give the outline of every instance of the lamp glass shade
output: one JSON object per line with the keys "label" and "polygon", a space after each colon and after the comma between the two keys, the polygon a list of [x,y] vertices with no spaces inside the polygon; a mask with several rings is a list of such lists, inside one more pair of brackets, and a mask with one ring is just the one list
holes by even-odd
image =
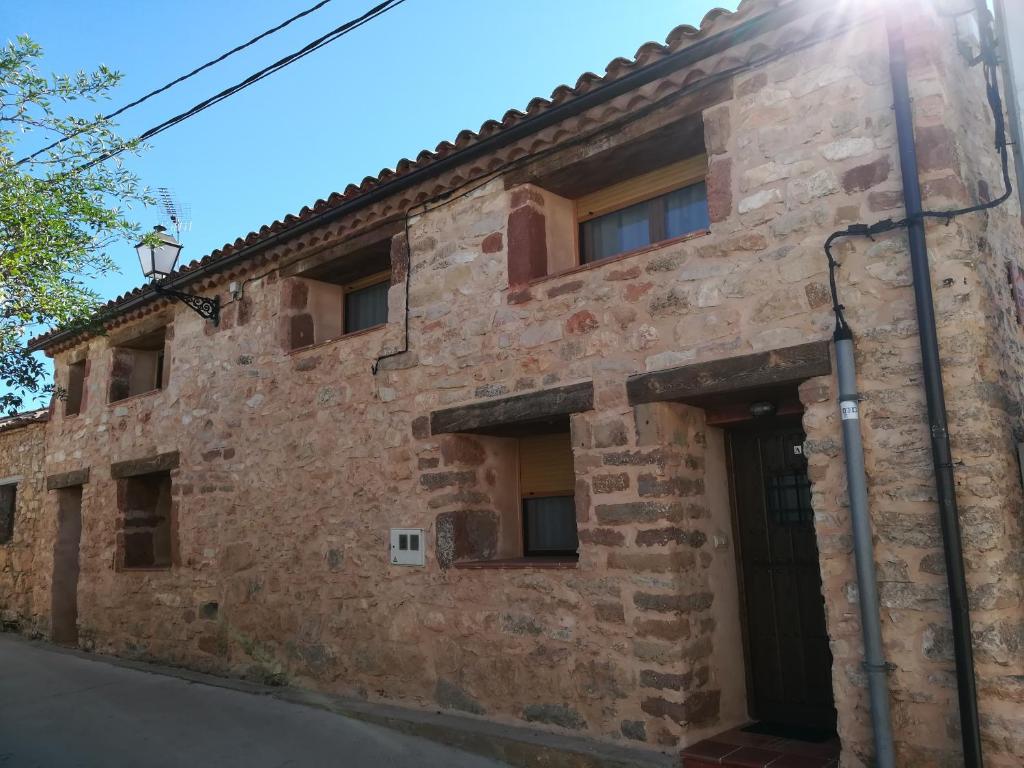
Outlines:
{"label": "lamp glass shade", "polygon": [[180,252],[183,246],[165,231],[163,227],[158,226],[154,228],[154,232],[160,244],[152,245],[144,241],[139,243],[136,247],[142,271],[146,278],[164,277],[173,272]]}

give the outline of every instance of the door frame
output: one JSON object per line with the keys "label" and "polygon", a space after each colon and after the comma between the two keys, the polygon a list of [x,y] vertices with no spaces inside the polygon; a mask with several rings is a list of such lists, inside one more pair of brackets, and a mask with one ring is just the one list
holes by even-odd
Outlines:
{"label": "door frame", "polygon": [[[800,413],[751,418],[728,426],[724,429],[726,461],[734,558],[738,591],[741,634],[744,659],[744,672],[747,700],[747,716],[754,720],[769,719],[758,717],[754,710],[755,700],[750,633],[749,628],[747,595],[743,562],[743,544],[739,526],[739,511],[737,499],[735,467],[733,457],[733,442],[735,433],[755,433],[797,427],[806,435],[802,425],[802,408]],[[820,577],[820,551],[818,557]]]}
{"label": "door frame", "polygon": [[[73,484],[54,489],[57,495],[56,524],[53,549],[53,560],[50,583],[50,640],[57,644],[77,646],[78,638],[78,592],[81,570],[81,544],[84,521],[83,511],[85,494],[85,484]],[[71,550],[71,538],[68,534],[65,503],[70,493],[78,495],[74,513],[77,530],[74,540],[74,559],[73,568],[67,559]],[[73,619],[68,626],[66,611],[69,605],[73,608]],[[66,590],[58,597],[58,589]],[[62,609],[60,619],[57,611],[58,607]]]}

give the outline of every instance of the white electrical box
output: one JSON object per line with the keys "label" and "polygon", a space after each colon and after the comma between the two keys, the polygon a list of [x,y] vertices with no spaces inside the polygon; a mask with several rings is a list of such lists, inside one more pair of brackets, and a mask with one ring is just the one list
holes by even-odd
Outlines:
{"label": "white electrical box", "polygon": [[390,530],[390,561],[392,565],[421,566],[425,565],[424,554],[424,530],[417,528],[395,528]]}

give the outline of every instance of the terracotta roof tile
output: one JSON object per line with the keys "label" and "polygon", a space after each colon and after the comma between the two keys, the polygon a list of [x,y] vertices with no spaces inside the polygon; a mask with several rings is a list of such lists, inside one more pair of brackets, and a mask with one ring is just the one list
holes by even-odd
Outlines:
{"label": "terracotta roof tile", "polygon": [[0,417],[0,432],[11,430],[31,425],[31,424],[44,422],[48,420],[48,409],[39,409],[37,410],[23,412],[8,416]]}

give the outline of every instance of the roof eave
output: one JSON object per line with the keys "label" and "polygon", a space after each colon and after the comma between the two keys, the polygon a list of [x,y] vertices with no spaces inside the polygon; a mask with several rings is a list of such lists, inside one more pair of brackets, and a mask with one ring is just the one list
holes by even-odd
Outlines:
{"label": "roof eave", "polygon": [[[784,3],[728,29],[701,39],[659,60],[559,104],[553,104],[544,111],[423,166],[395,176],[352,199],[300,221],[265,238],[243,246],[229,255],[171,277],[162,284],[169,288],[180,288],[202,277],[224,269],[274,245],[356,211],[450,169],[596,106],[682,68],[693,64],[797,19],[805,12],[804,3],[797,0]],[[72,339],[82,331],[69,330],[41,336],[28,342],[30,352],[43,351]],[[112,316],[120,315],[160,297],[151,288],[110,309]]]}

